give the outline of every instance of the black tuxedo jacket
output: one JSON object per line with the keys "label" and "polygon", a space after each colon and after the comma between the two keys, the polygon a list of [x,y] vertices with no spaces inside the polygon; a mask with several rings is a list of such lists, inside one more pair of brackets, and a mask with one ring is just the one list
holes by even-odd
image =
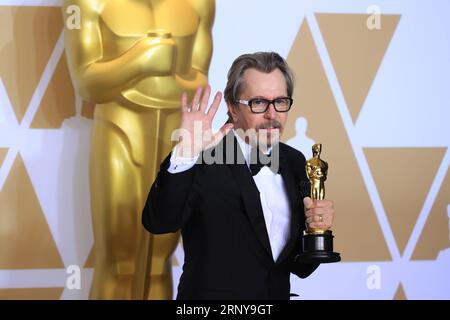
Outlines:
{"label": "black tuxedo jacket", "polygon": [[[293,261],[300,249],[299,238],[305,227],[305,220],[302,198],[309,194],[309,184],[305,171],[305,159],[302,153],[282,143],[279,144],[280,170],[290,202],[291,214],[290,238],[277,260],[273,260],[258,190],[232,131],[213,149],[204,151],[194,167],[184,172],[172,174],[167,171],[170,164],[170,155],[161,163],[160,171],[151,188],[142,216],[142,223],[148,231],[157,234],[174,232],[181,229],[185,254],[185,260],[178,290],[178,299],[290,299],[290,272],[302,278],[308,277],[319,265],[305,264]],[[208,153],[213,156],[222,155],[222,163],[206,164],[200,159]],[[225,146],[231,146],[233,152],[227,151]]]}

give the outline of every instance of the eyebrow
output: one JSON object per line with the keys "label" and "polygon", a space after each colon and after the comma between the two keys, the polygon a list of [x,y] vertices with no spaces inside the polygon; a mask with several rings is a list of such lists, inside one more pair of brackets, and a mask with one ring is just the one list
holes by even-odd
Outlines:
{"label": "eyebrow", "polygon": [[285,95],[281,95],[283,96],[278,96],[273,99],[270,99],[266,97],[262,96],[256,96],[249,99],[248,100],[256,99],[260,98],[259,99],[271,100],[275,100],[279,98],[289,98],[289,96]]}

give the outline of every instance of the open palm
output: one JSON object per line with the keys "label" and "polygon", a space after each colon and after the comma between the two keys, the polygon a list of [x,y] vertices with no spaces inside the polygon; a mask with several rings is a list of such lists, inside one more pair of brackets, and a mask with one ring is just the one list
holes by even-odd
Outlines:
{"label": "open palm", "polygon": [[179,130],[180,142],[178,145],[177,156],[190,157],[196,156],[201,152],[206,149],[216,145],[233,127],[233,123],[228,123],[221,127],[218,132],[212,134],[212,122],[220,104],[222,96],[221,92],[216,93],[210,108],[206,111],[211,91],[209,84],[205,89],[202,97],[202,88],[198,88],[193,99],[192,104],[188,104],[187,98],[187,94],[183,93],[181,100],[181,110],[182,114],[181,123]]}

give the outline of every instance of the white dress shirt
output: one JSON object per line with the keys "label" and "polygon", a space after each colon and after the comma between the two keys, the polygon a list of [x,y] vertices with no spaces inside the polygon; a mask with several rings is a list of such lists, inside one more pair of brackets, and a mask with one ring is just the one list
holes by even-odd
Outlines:
{"label": "white dress shirt", "polygon": [[[253,178],[259,191],[261,204],[274,261],[276,261],[287,242],[290,236],[290,231],[291,215],[288,196],[286,191],[284,182],[280,174],[274,173],[265,165]],[[198,158],[198,156],[192,158],[176,157],[176,146],[171,156],[168,172],[174,174],[188,170],[194,166]],[[250,162],[251,146],[248,144],[233,130],[248,166]]]}

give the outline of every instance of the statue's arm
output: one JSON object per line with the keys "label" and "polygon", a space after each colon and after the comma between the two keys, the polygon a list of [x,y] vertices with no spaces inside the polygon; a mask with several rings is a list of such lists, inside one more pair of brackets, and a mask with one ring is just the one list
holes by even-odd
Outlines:
{"label": "statue's arm", "polygon": [[194,69],[206,76],[207,76],[211,60],[213,47],[212,34],[212,30],[215,14],[215,0],[190,0],[191,5],[193,6],[199,15],[200,20],[193,49],[192,66]]}
{"label": "statue's arm", "polygon": [[306,165],[306,169],[307,177],[310,179],[312,177],[313,173],[313,169],[310,163],[308,161]]}
{"label": "statue's arm", "polygon": [[67,7],[71,5],[76,5],[80,8],[81,18],[81,28],[71,30],[65,27],[66,52],[71,75],[75,86],[78,92],[84,99],[97,103],[110,101],[122,91],[128,87],[130,82],[138,77],[152,75],[168,75],[172,73],[174,61],[173,56],[175,52],[173,39],[152,38],[148,37],[137,41],[135,45],[121,55],[114,59],[105,61],[103,57],[103,48],[101,32],[99,24],[101,5],[106,0],[65,0],[62,8],[65,22],[68,18]]}

